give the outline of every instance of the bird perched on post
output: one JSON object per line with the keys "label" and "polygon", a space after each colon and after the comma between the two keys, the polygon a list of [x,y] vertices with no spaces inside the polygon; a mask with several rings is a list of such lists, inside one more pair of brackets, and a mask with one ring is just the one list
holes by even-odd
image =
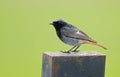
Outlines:
{"label": "bird perched on post", "polygon": [[69,45],[74,46],[72,48],[65,52],[68,53],[71,51],[72,52],[77,52],[77,50],[80,46],[82,44],[89,44],[96,45],[103,48],[103,49],[107,49],[107,48],[101,45],[97,42],[88,36],[87,34],[80,30],[76,27],[68,23],[61,19],[58,19],[49,24],[52,25],[53,25],[56,31],[56,33],[60,40],[65,43]]}

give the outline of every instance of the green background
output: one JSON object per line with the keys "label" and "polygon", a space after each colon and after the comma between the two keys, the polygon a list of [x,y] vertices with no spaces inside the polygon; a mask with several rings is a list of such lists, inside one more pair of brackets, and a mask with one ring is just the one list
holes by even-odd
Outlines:
{"label": "green background", "polygon": [[72,47],[67,45],[66,45],[61,42],[56,36],[54,28],[48,24],[57,18],[62,18],[70,23],[72,23],[85,32],[100,43],[107,47],[109,49],[106,51],[99,47],[91,45],[82,45],[79,49],[82,51],[98,51],[107,55],[106,62],[106,74],[105,72],[106,77],[119,77],[120,75],[120,43],[120,1],[118,0],[0,0],[0,77],[41,77],[41,71],[42,67],[41,65],[42,57],[42,53],[48,51],[53,51],[66,50]]}

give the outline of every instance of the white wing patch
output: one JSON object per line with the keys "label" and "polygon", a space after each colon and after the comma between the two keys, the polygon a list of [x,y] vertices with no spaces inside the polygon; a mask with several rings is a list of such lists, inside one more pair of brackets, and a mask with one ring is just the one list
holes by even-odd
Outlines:
{"label": "white wing patch", "polygon": [[77,31],[76,34],[81,35],[85,36],[84,35],[84,34],[79,31]]}

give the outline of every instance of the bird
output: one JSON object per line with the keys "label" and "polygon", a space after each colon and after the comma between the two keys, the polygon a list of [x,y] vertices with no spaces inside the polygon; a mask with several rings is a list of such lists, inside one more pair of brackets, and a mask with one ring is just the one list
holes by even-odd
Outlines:
{"label": "bird", "polygon": [[84,32],[79,29],[73,25],[71,24],[70,24],[62,19],[58,19],[54,20],[51,24],[50,22],[50,25],[53,25],[55,29],[57,35],[62,42],[71,46],[74,46],[72,48],[66,51],[64,51],[64,53],[77,52],[79,51],[77,49],[83,44],[90,44],[98,46],[106,50],[107,50],[107,48],[100,44],[96,41],[94,40],[90,37]]}

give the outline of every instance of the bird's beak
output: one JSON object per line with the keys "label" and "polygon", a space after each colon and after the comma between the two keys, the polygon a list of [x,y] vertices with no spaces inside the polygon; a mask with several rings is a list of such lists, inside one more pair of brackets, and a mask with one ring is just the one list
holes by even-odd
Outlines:
{"label": "bird's beak", "polygon": [[53,23],[49,23],[49,25],[53,25]]}

